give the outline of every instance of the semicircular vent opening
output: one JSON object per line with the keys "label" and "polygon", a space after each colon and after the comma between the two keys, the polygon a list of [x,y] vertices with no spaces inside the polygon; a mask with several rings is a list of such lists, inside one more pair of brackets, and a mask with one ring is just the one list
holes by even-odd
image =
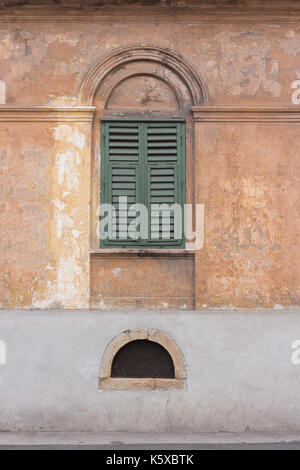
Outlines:
{"label": "semicircular vent opening", "polygon": [[171,356],[165,348],[159,344],[155,342],[147,340],[134,340],[123,346],[116,354],[112,362],[111,377],[118,378],[175,378],[174,364]]}

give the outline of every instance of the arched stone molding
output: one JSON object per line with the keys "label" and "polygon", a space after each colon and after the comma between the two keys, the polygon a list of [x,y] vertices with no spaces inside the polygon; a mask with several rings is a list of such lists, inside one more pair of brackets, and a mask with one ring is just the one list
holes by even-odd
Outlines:
{"label": "arched stone molding", "polygon": [[190,105],[194,106],[208,103],[206,90],[204,85],[193,66],[185,59],[178,54],[168,48],[154,45],[128,45],[116,49],[107,55],[90,69],[83,81],[79,92],[78,101],[78,105],[91,106],[93,103],[95,94],[109,74],[113,74],[120,71],[120,68],[133,63],[137,65],[138,62],[145,62],[155,64],[160,64],[165,69],[165,80],[169,74],[175,74],[183,84],[190,98]]}
{"label": "arched stone molding", "polygon": [[[102,358],[99,377],[99,388],[106,390],[137,390],[135,389],[146,390],[177,388],[184,388],[186,380],[186,370],[183,355],[177,344],[166,334],[158,330],[152,329],[134,329],[125,331],[112,339],[106,348]],[[171,379],[143,378],[138,378],[134,379],[128,378],[111,378],[111,370],[114,357],[121,348],[128,343],[136,340],[146,340],[156,342],[166,349],[172,358],[174,366],[175,378]]]}

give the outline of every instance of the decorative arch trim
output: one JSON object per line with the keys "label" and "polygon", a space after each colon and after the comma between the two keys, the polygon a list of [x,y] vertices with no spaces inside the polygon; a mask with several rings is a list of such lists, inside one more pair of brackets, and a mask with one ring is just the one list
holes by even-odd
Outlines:
{"label": "decorative arch trim", "polygon": [[207,94],[205,86],[192,65],[180,55],[168,48],[154,45],[129,45],[118,48],[106,55],[96,64],[89,70],[81,85],[78,98],[78,105],[92,106],[95,94],[105,77],[111,72],[122,65],[143,60],[161,64],[176,73],[185,84],[190,94],[192,106],[208,104]]}
{"label": "decorative arch trim", "polygon": [[[139,389],[143,390],[147,389],[184,388],[186,377],[186,370],[183,356],[181,351],[173,339],[161,331],[152,329],[135,329],[128,330],[113,338],[107,346],[103,355],[101,363],[99,379],[99,388],[108,390],[135,389]],[[112,364],[115,356],[120,349],[128,343],[136,340],[147,340],[155,342],[159,344],[167,350],[173,361],[174,367],[175,379],[164,379],[144,378],[140,379],[120,378],[111,378],[111,372]]]}

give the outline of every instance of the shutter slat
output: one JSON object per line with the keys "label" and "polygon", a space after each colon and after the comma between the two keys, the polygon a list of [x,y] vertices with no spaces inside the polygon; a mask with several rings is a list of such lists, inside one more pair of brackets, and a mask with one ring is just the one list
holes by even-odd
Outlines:
{"label": "shutter slat", "polygon": [[[127,203],[130,204],[134,204],[136,201],[135,196],[130,196],[130,195],[128,196],[127,194]],[[122,197],[126,196],[124,194],[122,195],[118,194],[118,195],[113,196],[112,200],[114,203],[118,203],[120,202],[119,200],[120,196]]]}
{"label": "shutter slat", "polygon": [[174,141],[169,142],[163,141],[165,142],[150,142],[148,143],[148,147],[155,149],[156,148],[165,148],[165,147],[169,149],[173,148],[177,148],[177,144],[175,138]]}
{"label": "shutter slat", "polygon": [[170,189],[170,188],[174,189],[174,183],[170,178],[170,182],[166,183],[165,182],[161,183],[155,183],[151,181],[151,191],[157,189],[163,190],[166,189]]}
{"label": "shutter slat", "polygon": [[164,135],[155,136],[151,135],[148,135],[148,142],[151,143],[165,143],[169,142],[172,143],[176,143],[177,141],[177,137],[175,134],[174,136],[168,135],[164,136]]}
{"label": "shutter slat", "polygon": [[174,201],[174,197],[167,196],[163,196],[159,195],[161,196],[151,196],[151,203],[156,204],[173,203]]}
{"label": "shutter slat", "polygon": [[148,161],[157,162],[166,161],[175,162],[177,161],[177,157],[175,156],[168,156],[164,155],[156,156],[151,156],[151,154],[148,158]]}
{"label": "shutter slat", "polygon": [[157,176],[152,176],[152,183],[160,183],[165,184],[172,183],[172,177],[162,176],[163,177]]}
{"label": "shutter slat", "polygon": [[110,131],[109,134],[112,135],[117,133],[132,134],[138,134],[137,128],[136,125],[134,127],[130,127],[126,128],[122,127],[110,127]]}
{"label": "shutter slat", "polygon": [[135,183],[129,183],[113,182],[112,186],[114,190],[115,189],[134,189],[135,191],[136,185]]}
{"label": "shutter slat", "polygon": [[110,138],[110,143],[114,143],[116,140],[116,142],[123,141],[126,143],[131,143],[131,141],[136,141],[137,137],[136,135],[119,135],[115,134],[117,135],[111,135]]}
{"label": "shutter slat", "polygon": [[131,175],[135,175],[135,168],[122,168],[114,167],[113,170],[113,176],[120,175],[125,175],[123,176]]}
{"label": "shutter slat", "polygon": [[119,142],[115,142],[112,140],[111,139],[110,145],[110,149],[115,148],[137,148],[138,150],[138,145],[137,143],[133,141],[129,141],[129,142],[124,141],[120,143]]}
{"label": "shutter slat", "polygon": [[113,149],[113,148],[109,150],[110,155],[122,156],[125,155],[134,155],[138,156],[138,149],[129,149],[121,148]]}
{"label": "shutter slat", "polygon": [[135,183],[135,177],[133,176],[128,176],[128,177],[121,175],[123,176],[113,176],[112,179],[113,184],[115,183],[119,183],[130,182]]}
{"label": "shutter slat", "polygon": [[159,128],[155,128],[152,126],[150,127],[149,125],[148,130],[148,134],[159,134],[157,135],[164,134],[177,134],[177,128],[175,127],[164,128],[164,127]]}
{"label": "shutter slat", "polygon": [[152,196],[156,196],[158,197],[162,195],[163,197],[166,196],[174,196],[174,189],[167,190],[165,189],[156,189],[156,190],[151,188],[151,194]]}
{"label": "shutter slat", "polygon": [[152,174],[156,176],[169,175],[173,175],[173,168],[167,168],[169,169],[162,168],[158,169],[153,167]]}
{"label": "shutter slat", "polygon": [[132,156],[122,155],[124,156],[117,155],[119,156],[115,155],[110,157],[110,161],[115,162],[119,162],[117,161],[124,162],[138,162],[138,156]]}
{"label": "shutter slat", "polygon": [[173,149],[166,148],[158,149],[152,149],[152,147],[148,145],[148,155],[162,155],[160,154],[167,155],[176,155],[177,157],[177,148]]}

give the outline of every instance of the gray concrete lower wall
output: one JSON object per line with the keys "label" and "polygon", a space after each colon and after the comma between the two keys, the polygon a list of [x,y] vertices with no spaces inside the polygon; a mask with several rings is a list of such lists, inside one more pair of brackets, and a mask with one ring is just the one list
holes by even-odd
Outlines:
{"label": "gray concrete lower wall", "polygon": [[[0,365],[0,430],[69,431],[137,431],[152,432],[201,431],[205,432],[230,431],[300,431],[300,366],[292,363],[292,343],[300,337],[300,310],[260,312],[211,311],[207,312],[134,312],[56,311],[2,311],[0,313],[0,340],[6,343],[6,365]],[[98,391],[98,378],[101,359],[108,342],[122,331],[141,327],[158,329],[171,336],[182,350],[186,363],[188,380],[186,390],[124,391]]]}

